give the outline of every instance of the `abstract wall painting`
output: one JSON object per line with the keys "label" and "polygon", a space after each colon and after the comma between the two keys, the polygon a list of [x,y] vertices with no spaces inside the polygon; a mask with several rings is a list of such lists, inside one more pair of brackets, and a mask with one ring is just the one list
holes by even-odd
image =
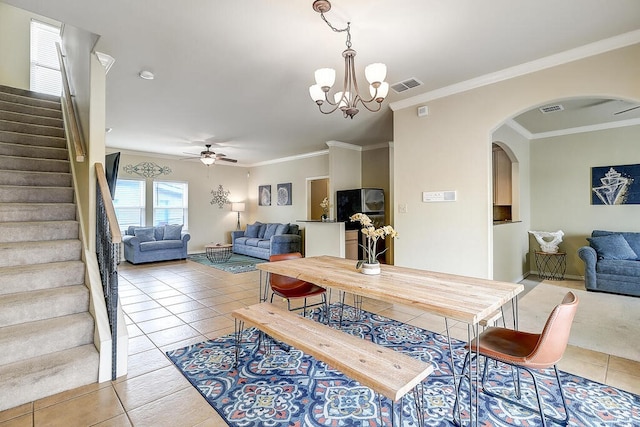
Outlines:
{"label": "abstract wall painting", "polygon": [[292,188],[292,184],[290,183],[277,184],[277,205],[281,206],[285,206],[292,205],[292,196],[291,192]]}
{"label": "abstract wall painting", "polygon": [[258,201],[259,206],[270,206],[271,204],[271,185],[260,185],[259,188]]}
{"label": "abstract wall painting", "polygon": [[591,205],[609,205],[640,204],[640,164],[633,165],[623,165],[599,167],[591,167],[591,192],[592,196],[591,201]]}

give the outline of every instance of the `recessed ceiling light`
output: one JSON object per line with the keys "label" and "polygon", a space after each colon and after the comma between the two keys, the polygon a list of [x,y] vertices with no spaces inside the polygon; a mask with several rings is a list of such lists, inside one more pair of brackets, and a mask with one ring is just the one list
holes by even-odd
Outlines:
{"label": "recessed ceiling light", "polygon": [[153,80],[155,76],[154,75],[153,73],[147,70],[144,70],[139,73],[139,77],[146,80]]}

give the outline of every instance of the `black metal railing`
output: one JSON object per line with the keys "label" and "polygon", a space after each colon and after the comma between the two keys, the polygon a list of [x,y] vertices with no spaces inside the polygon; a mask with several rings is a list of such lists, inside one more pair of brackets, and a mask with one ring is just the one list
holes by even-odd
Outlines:
{"label": "black metal railing", "polygon": [[103,165],[96,162],[97,195],[96,200],[96,251],[103,289],[111,333],[112,345],[112,381],[117,378],[117,348],[118,326],[117,320],[118,298],[118,272],[117,268],[120,261],[120,251],[121,235],[106,178]]}

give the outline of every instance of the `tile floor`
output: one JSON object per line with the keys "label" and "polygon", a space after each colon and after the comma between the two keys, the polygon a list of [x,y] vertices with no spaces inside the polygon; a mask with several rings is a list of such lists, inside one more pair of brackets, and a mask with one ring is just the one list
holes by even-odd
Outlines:
{"label": "tile floor", "polygon": [[[189,261],[178,261],[136,266],[123,262],[120,266],[120,293],[130,336],[128,366],[128,374],[115,381],[89,385],[17,407],[0,413],[0,427],[50,426],[226,426],[226,424],[165,356],[165,350],[177,348],[233,332],[234,322],[229,313],[234,309],[257,302],[259,272],[230,274]],[[640,394],[640,363],[570,346],[559,366],[563,370],[636,393]],[[365,300],[364,309],[436,332],[443,332],[445,327],[443,319],[401,306],[375,301]],[[466,326],[453,325],[452,336],[466,340]]]}

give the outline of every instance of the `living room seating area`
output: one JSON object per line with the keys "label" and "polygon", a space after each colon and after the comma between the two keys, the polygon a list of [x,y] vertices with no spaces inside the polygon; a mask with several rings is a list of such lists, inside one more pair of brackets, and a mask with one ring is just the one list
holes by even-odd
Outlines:
{"label": "living room seating area", "polygon": [[183,225],[167,225],[155,227],[138,227],[130,226],[123,237],[124,254],[125,260],[133,264],[137,264],[151,262],[183,259],[187,259],[187,248],[190,235],[188,232],[182,230]]}

